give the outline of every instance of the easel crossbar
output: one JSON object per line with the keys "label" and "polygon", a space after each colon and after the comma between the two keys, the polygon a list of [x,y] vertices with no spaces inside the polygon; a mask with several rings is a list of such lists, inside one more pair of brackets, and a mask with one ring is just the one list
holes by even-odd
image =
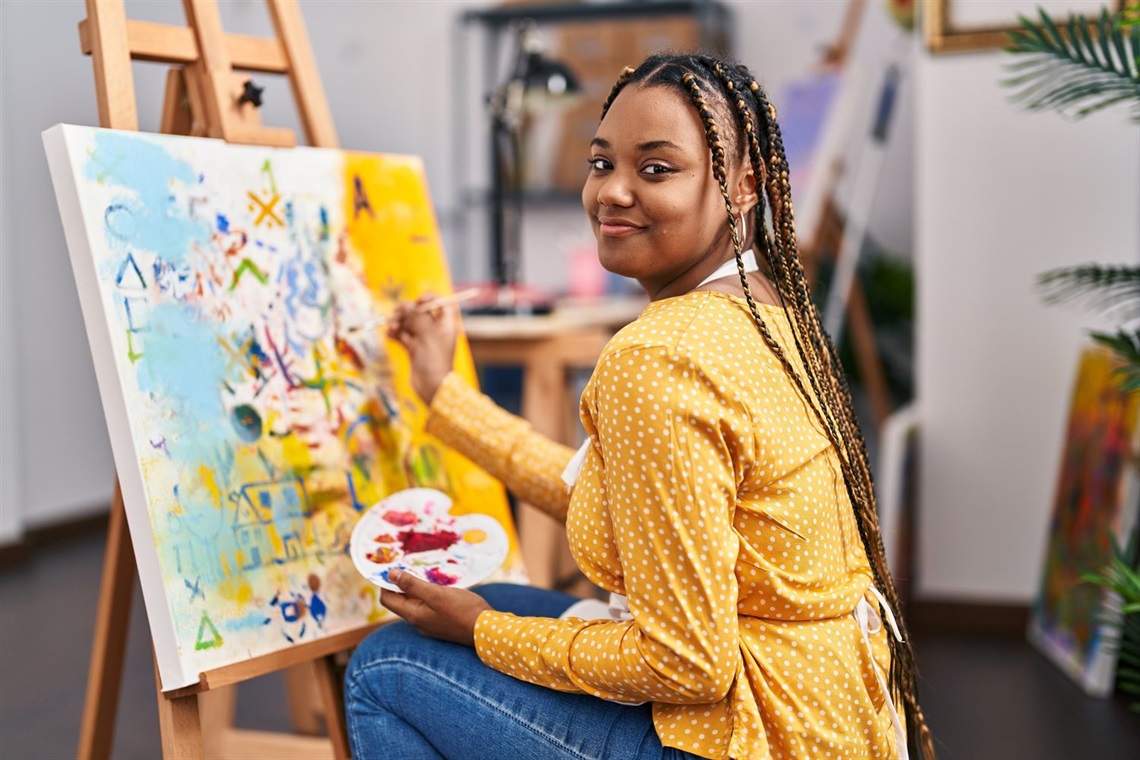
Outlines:
{"label": "easel crossbar", "polygon": [[[126,24],[128,46],[131,59],[136,60],[164,63],[189,64],[199,60],[199,50],[191,28],[127,19]],[[286,54],[280,40],[246,35],[225,33],[224,42],[234,69],[277,74],[286,74],[289,70]],[[91,55],[93,50],[89,21],[85,19],[78,24],[82,54]]]}
{"label": "easel crossbar", "polygon": [[171,699],[193,695],[206,691],[236,684],[350,649],[359,644],[375,627],[352,630],[320,639],[302,646],[252,658],[220,668],[199,673],[199,683],[163,692],[164,696]]}

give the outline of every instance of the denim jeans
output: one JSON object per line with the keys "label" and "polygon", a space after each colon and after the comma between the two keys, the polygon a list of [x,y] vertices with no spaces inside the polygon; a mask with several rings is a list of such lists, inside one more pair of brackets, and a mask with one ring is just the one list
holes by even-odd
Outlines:
{"label": "denim jeans", "polygon": [[[496,758],[605,760],[681,760],[696,757],[674,748],[663,748],[653,727],[650,705],[627,706],[583,694],[565,693],[521,681],[485,666],[470,647],[423,637],[409,624],[400,620],[376,630],[356,649],[346,673],[345,694],[349,738],[354,759],[415,760],[492,760]],[[557,617],[576,600],[566,594],[511,584],[490,584],[476,589],[495,609],[524,616]]]}

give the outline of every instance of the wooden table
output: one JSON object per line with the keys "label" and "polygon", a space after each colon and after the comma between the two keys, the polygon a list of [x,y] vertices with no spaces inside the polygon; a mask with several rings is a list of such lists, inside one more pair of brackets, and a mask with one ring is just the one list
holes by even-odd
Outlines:
{"label": "wooden table", "polygon": [[[594,367],[603,347],[616,331],[635,318],[646,305],[645,299],[614,299],[601,301],[565,303],[548,316],[464,316],[464,328],[476,365],[517,365],[523,369],[521,412],[537,432],[575,448],[581,444],[581,429],[577,413],[577,400],[570,389],[570,371]],[[516,519],[521,551],[532,584],[538,587],[585,591],[576,581],[582,580],[570,555],[563,526],[528,504],[520,503]]]}

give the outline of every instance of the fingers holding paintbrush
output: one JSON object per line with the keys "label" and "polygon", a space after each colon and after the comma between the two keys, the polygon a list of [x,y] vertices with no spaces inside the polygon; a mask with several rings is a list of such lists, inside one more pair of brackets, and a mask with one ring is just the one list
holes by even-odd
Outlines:
{"label": "fingers holding paintbrush", "polygon": [[475,298],[481,292],[479,288],[470,288],[447,296],[437,296],[426,294],[413,303],[405,302],[399,303],[392,315],[370,319],[344,328],[342,332],[353,333],[365,330],[386,327],[390,329],[390,324],[403,307],[419,312],[430,312],[434,310],[441,310],[445,307],[458,304]]}
{"label": "fingers holding paintbrush", "polygon": [[387,336],[398,342],[407,350],[411,367],[411,383],[414,390],[426,404],[430,404],[443,379],[452,371],[459,326],[456,317],[455,304],[470,297],[467,290],[442,299],[426,294],[413,303],[405,302],[398,304],[387,320],[385,327]]}

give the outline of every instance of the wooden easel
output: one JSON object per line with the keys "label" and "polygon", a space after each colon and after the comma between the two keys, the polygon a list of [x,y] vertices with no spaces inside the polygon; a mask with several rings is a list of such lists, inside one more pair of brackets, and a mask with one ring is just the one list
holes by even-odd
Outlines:
{"label": "wooden easel", "polygon": [[[875,339],[869,308],[861,284],[856,280],[852,284],[847,305],[847,326],[852,342],[853,351],[867,395],[876,427],[880,429],[892,411],[892,403],[884,369]],[[814,281],[823,256],[838,258],[845,229],[845,222],[835,201],[835,191],[842,176],[844,166],[819,166],[819,170],[827,173],[829,186],[817,224],[800,240],[800,253],[809,282]],[[825,49],[819,68],[825,71],[838,71],[846,65],[860,27],[867,0],[849,0],[839,34],[835,42]],[[841,336],[835,335],[833,339],[838,341]]]}
{"label": "wooden easel", "polygon": [[[165,133],[214,137],[231,142],[286,147],[296,144],[292,130],[263,127],[241,70],[287,75],[309,144],[320,147],[339,147],[330,111],[322,89],[300,11],[295,0],[266,0],[277,39],[225,34],[215,0],[182,0],[189,26],[179,27],[126,19],[123,0],[86,0],[87,18],[79,24],[81,50],[93,57],[100,126],[124,130],[138,130],[137,106],[131,66],[132,59],[175,64],[168,75],[160,130]],[[155,673],[164,758],[258,756],[278,758],[349,757],[336,655],[356,645],[368,631],[363,628],[200,674],[199,684],[165,693]],[[110,757],[124,658],[135,571],[133,553],[119,481],[115,481],[78,756],[82,760]],[[239,730],[233,728],[234,684],[283,669],[294,697],[306,690],[319,692],[329,738]],[[295,728],[313,733],[317,722],[303,698],[290,704]]]}

